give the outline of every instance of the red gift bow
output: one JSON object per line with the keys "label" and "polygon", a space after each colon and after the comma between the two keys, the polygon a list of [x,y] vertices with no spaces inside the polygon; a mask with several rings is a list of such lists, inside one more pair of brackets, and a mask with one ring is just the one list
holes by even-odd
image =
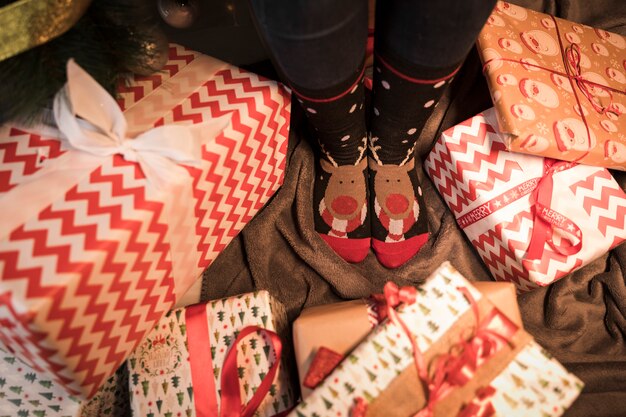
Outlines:
{"label": "red gift bow", "polygon": [[[256,326],[248,326],[242,329],[231,346],[225,358],[221,372],[220,391],[220,405],[218,414],[217,398],[212,361],[208,346],[210,340],[205,304],[198,304],[186,308],[185,313],[189,356],[193,385],[201,389],[194,391],[194,401],[197,417],[252,417],[267,394],[275,378],[279,365],[282,349],[282,343],[279,337],[275,332]],[[274,350],[276,358],[254,395],[246,405],[241,405],[241,398],[237,366],[237,346],[248,334],[259,332],[265,334]],[[282,416],[288,413],[284,412],[277,415]]]}
{"label": "red gift bow", "polygon": [[[538,183],[531,196],[531,209],[534,219],[533,226],[533,230],[525,259],[530,260],[534,260],[541,259],[546,242],[551,246],[553,250],[565,256],[573,255],[581,250],[582,246],[583,236],[580,228],[572,221],[568,218],[550,208],[553,189],[553,175],[576,166],[573,162],[556,161],[553,159],[545,158],[544,163],[545,174]],[[565,232],[568,239],[562,239],[571,243],[568,245],[556,245],[552,238],[555,229]],[[572,243],[572,239],[568,235],[575,235],[576,243]]]}
{"label": "red gift bow", "polygon": [[495,410],[491,402],[491,398],[496,392],[495,388],[488,386],[477,390],[475,398],[468,404],[464,408],[458,415],[457,417],[489,417],[495,415]]}
{"label": "red gift bow", "polygon": [[[590,103],[596,112],[600,114],[604,114],[608,112],[618,115],[612,108],[613,97],[612,92],[626,95],[626,90],[621,90],[593,82],[582,77],[582,72],[580,66],[581,55],[579,46],[574,43],[567,47],[563,46],[558,22],[553,15],[549,15],[554,22],[560,49],[565,69],[565,73],[549,68],[525,62],[521,60],[506,58],[493,58],[483,63],[483,73],[486,72],[488,64],[494,61],[504,61],[513,62],[551,72],[568,78],[574,94],[574,97],[580,110],[580,116],[588,134],[589,150],[591,143],[591,135],[589,126],[583,112],[581,103],[574,87],[574,83],[578,86],[581,92]],[[594,87],[608,93],[609,97],[609,104],[606,106],[602,106],[594,95],[590,87]],[[588,151],[574,161],[578,161],[585,157],[590,152]]]}
{"label": "red gift bow", "polygon": [[[466,298],[470,304],[476,320],[477,326],[472,336],[467,340],[462,340],[451,348],[451,353],[443,355],[438,358],[433,377],[429,378],[422,354],[415,342],[415,338],[393,308],[401,302],[415,303],[415,289],[411,287],[403,287],[405,291],[404,296],[399,295],[403,292],[395,284],[389,283],[385,287],[385,298],[387,315],[394,324],[399,325],[411,340],[414,350],[415,363],[418,375],[428,389],[428,401],[426,407],[416,413],[414,417],[432,417],[435,405],[457,386],[462,386],[474,377],[476,370],[505,346],[509,344],[508,339],[517,331],[518,327],[495,308],[484,321],[480,321],[478,305],[467,288],[463,287],[457,288]],[[477,397],[461,411],[458,417],[490,417],[495,411],[489,400],[493,393],[488,388],[477,391]],[[367,403],[358,396],[351,411],[351,417],[364,417],[367,410]],[[382,298],[379,294],[375,298]]]}

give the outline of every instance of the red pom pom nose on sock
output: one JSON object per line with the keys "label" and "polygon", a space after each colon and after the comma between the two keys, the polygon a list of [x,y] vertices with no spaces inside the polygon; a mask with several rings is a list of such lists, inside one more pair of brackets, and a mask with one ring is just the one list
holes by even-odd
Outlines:
{"label": "red pom pom nose on sock", "polygon": [[394,214],[398,214],[403,213],[408,209],[409,202],[406,196],[401,194],[391,194],[386,197],[385,204],[390,213]]}
{"label": "red pom pom nose on sock", "polygon": [[356,212],[358,203],[353,197],[345,195],[337,197],[332,201],[331,206],[334,211],[339,214],[344,215],[348,215]]}

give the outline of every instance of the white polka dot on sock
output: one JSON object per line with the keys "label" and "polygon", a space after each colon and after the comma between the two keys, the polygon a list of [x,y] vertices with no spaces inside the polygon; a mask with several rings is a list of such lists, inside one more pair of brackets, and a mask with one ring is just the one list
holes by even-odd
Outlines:
{"label": "white polka dot on sock", "polygon": [[437,88],[439,88],[445,84],[445,80],[444,80],[442,81],[441,81],[435,84],[434,86],[435,90]]}
{"label": "white polka dot on sock", "polygon": [[412,135],[418,130],[416,128],[412,128],[408,130],[407,133],[407,134]]}
{"label": "white polka dot on sock", "polygon": [[380,67],[376,67],[376,71],[380,73],[381,73],[381,68]]}
{"label": "white polka dot on sock", "polygon": [[408,143],[408,140],[403,140],[402,143]]}
{"label": "white polka dot on sock", "polygon": [[380,116],[378,115],[380,114],[377,108],[374,108],[374,112],[376,116]]}
{"label": "white polka dot on sock", "polygon": [[350,140],[350,135],[346,135],[342,137],[341,140],[343,142],[348,140],[349,138]]}
{"label": "white polka dot on sock", "polygon": [[359,109],[362,109],[363,107],[363,103],[361,103],[359,107]]}
{"label": "white polka dot on sock", "polygon": [[298,98],[298,102],[301,104],[303,104],[303,100],[299,99]]}
{"label": "white polka dot on sock", "polygon": [[382,86],[386,89],[388,90],[390,89],[390,85],[387,81],[383,80],[384,81],[381,81]]}
{"label": "white polka dot on sock", "polygon": [[430,100],[424,104],[424,108],[428,108],[432,106],[434,104],[434,100]]}
{"label": "white polka dot on sock", "polygon": [[349,113],[353,113],[354,112],[356,108],[356,104],[355,104],[350,108]]}
{"label": "white polka dot on sock", "polygon": [[341,145],[342,148],[347,146],[348,145],[344,143],[344,144]]}
{"label": "white polka dot on sock", "polygon": [[358,82],[357,85],[356,83],[350,92],[350,94],[352,94],[356,91],[358,87]]}
{"label": "white polka dot on sock", "polygon": [[418,191],[418,195],[421,196],[422,196],[422,191],[421,187],[418,186],[418,190],[416,191]]}
{"label": "white polka dot on sock", "polygon": [[315,109],[311,108],[307,108],[307,111],[313,114],[315,114],[318,112]]}

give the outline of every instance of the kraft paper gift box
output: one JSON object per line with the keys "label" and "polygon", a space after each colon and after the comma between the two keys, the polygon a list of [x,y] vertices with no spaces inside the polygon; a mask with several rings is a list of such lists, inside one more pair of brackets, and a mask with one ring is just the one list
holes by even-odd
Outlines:
{"label": "kraft paper gift box", "polygon": [[[283,306],[272,298],[266,290],[255,293],[250,293],[175,310],[167,314],[155,327],[127,361],[130,377],[129,383],[133,415],[151,417],[253,415],[259,417],[273,416],[291,408],[296,402],[289,378],[289,373],[284,361],[277,360],[277,341],[271,338],[267,332],[272,330],[276,334],[285,334],[287,319]],[[239,414],[256,394],[259,408],[249,409],[249,413]],[[243,338],[244,332],[254,328],[267,330],[263,332],[254,331]],[[276,373],[272,379],[272,367]],[[229,386],[230,396],[226,393]]]}
{"label": "kraft paper gift box", "polygon": [[0,207],[5,215],[0,225],[0,340],[36,369],[51,374],[72,393],[90,397],[118,367],[152,327],[173,306],[207,267],[279,187],[283,179],[288,135],[290,98],[281,85],[214,59],[173,45],[164,71],[149,77],[136,77],[123,90],[117,103],[76,64],[68,63],[69,83],[55,98],[54,115],[59,127],[3,125],[0,129]]}
{"label": "kraft paper gift box", "polygon": [[[312,390],[332,369],[323,369],[315,370],[311,369],[321,348],[326,348],[337,354],[335,358],[346,355],[363,340],[379,322],[376,304],[371,298],[354,300],[313,307],[303,310],[300,316],[293,322],[293,331],[294,347],[302,396],[305,400]],[[471,283],[514,323],[521,327],[522,322],[517,303],[517,297],[514,285],[510,283],[478,281]],[[311,370],[321,374],[313,376],[312,383],[305,385],[305,378],[310,376]]]}
{"label": "kraft paper gift box", "polygon": [[521,292],[548,285],[603,255],[626,239],[626,195],[607,169],[554,160],[532,155],[508,152],[505,147],[505,139],[498,129],[494,109],[489,110],[445,131],[437,141],[426,159],[424,167],[436,188],[495,279],[513,282]]}
{"label": "kraft paper gift box", "polygon": [[[491,407],[495,415],[530,417],[559,416],[576,400],[582,388],[582,383],[532,340],[530,336],[498,310],[446,261],[419,287],[415,299],[401,304],[395,311],[414,338],[424,361],[423,369],[429,369],[431,379],[441,358],[449,357],[447,378],[441,381],[433,380],[433,388],[441,391],[426,393],[414,365],[414,349],[407,334],[398,321],[387,319],[374,329],[313,392],[292,411],[290,417],[351,415],[384,416],[406,416],[411,415],[444,417],[469,416],[475,407]],[[462,337],[472,344],[461,351],[457,344]],[[463,380],[464,371],[474,371],[470,378]],[[478,310],[478,326],[474,309]],[[475,301],[470,303],[467,294]]]}
{"label": "kraft paper gift box", "polygon": [[477,39],[477,45],[484,67],[484,71],[498,117],[500,131],[507,133],[505,144],[510,151],[542,155],[547,157],[622,170],[626,169],[626,39],[620,35],[551,16],[505,2],[499,1]]}

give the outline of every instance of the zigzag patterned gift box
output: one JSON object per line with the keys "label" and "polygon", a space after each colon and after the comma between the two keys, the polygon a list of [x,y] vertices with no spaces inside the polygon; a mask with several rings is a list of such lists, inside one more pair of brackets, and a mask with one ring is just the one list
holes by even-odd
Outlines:
{"label": "zigzag patterned gift box", "polygon": [[496,116],[493,109],[489,110],[445,131],[432,149],[425,162],[425,170],[471,242],[496,280],[511,281],[518,287],[518,291],[526,291],[547,285],[601,256],[626,239],[626,195],[607,169],[556,161],[537,156],[506,152],[504,135],[498,131]]}
{"label": "zigzag patterned gift box", "polygon": [[[576,400],[583,386],[580,380],[570,373],[535,342],[530,335],[507,318],[446,261],[418,289],[414,299],[407,300],[396,309],[397,316],[407,329],[395,319],[384,321],[369,334],[312,393],[293,410],[289,417],[384,416],[397,416],[444,417],[486,415],[514,417],[558,417]],[[426,385],[414,365],[414,349],[406,332],[412,334],[424,361],[423,368],[431,379]],[[436,371],[440,363],[446,364],[446,379],[438,380]],[[465,337],[470,345],[456,349],[455,344]],[[493,410],[490,414],[471,413],[475,406],[483,410]],[[474,300],[471,304],[466,293]]]}
{"label": "zigzag patterned gift box", "polygon": [[[183,416],[188,417],[202,416],[251,415],[259,417],[271,417],[290,408],[295,404],[295,396],[290,385],[288,370],[284,361],[277,361],[276,340],[271,339],[266,332],[253,331],[244,336],[244,331],[251,326],[284,335],[287,324],[286,314],[283,307],[272,298],[266,290],[255,293],[250,293],[175,310],[167,314],[155,327],[127,361],[130,375],[129,383],[133,415],[151,417]],[[256,402],[256,408],[240,414],[247,402]],[[235,392],[226,393],[226,387],[234,388]],[[273,380],[271,369],[276,366]],[[236,362],[226,363],[236,357]]]}
{"label": "zigzag patterned gift box", "polygon": [[35,368],[53,375],[70,392],[90,396],[99,388],[158,321],[274,193],[283,181],[291,101],[285,89],[275,82],[177,46],[170,47],[170,59],[163,72],[149,77],[138,77],[122,90],[118,104],[77,65],[68,63],[69,83],[55,98],[54,114],[58,128],[43,126],[28,128],[10,125],[0,127],[0,206],[5,215],[0,226],[0,341]]}

